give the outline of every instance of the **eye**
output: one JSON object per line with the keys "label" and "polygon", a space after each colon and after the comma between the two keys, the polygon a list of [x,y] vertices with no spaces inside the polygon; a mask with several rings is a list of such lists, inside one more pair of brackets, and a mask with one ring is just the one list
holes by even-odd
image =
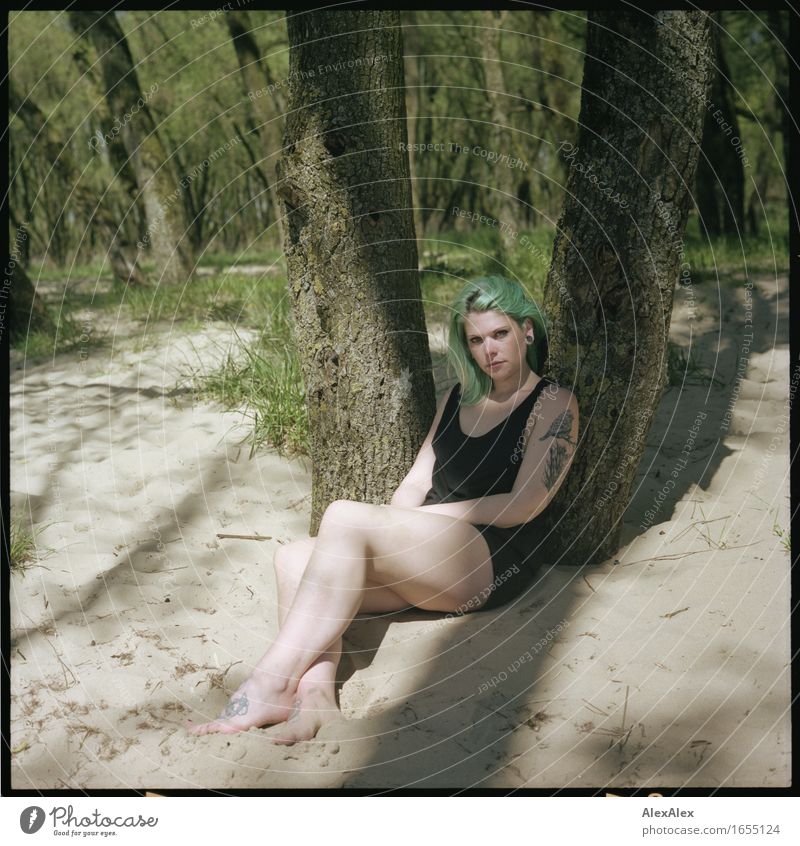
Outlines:
{"label": "eye", "polygon": [[501,337],[506,335],[508,334],[508,330],[507,329],[503,329],[497,331],[496,335]]}

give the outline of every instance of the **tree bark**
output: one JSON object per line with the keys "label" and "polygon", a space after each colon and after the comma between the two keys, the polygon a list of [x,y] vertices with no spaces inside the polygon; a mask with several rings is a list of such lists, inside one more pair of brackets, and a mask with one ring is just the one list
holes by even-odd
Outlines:
{"label": "tree bark", "polygon": [[[409,59],[407,65],[405,101],[407,114],[407,136],[410,144],[417,144],[417,123],[421,110],[421,68],[424,60],[422,44],[416,24],[416,16],[414,10],[405,13],[410,20],[410,27],[404,36],[404,41],[406,52],[410,50],[414,53]],[[421,179],[418,167],[419,154],[412,151],[409,156],[409,166],[414,224],[416,235],[420,244],[425,245],[425,221],[421,208],[423,204],[422,199],[427,193]],[[411,33],[412,44],[409,46],[408,33]]]}
{"label": "tree bark", "polygon": [[577,565],[602,562],[616,551],[624,513],[647,436],[666,382],[666,352],[675,286],[684,263],[682,239],[690,207],[705,108],[703,96],[687,96],[686,83],[679,84],[669,71],[687,72],[700,95],[707,91],[712,68],[708,15],[703,12],[659,11],[654,16],[636,11],[590,11],[577,145],[574,150],[561,150],[559,156],[571,155],[565,205],[559,222],[545,296],[545,312],[552,321],[548,375],[575,391],[582,423],[574,462],[564,484],[543,516],[551,530],[549,552]]}
{"label": "tree bark", "polygon": [[741,138],[729,70],[719,37],[719,29],[715,25],[712,29],[712,39],[714,67],[709,103],[706,109],[702,140],[701,154],[697,169],[696,184],[697,203],[701,219],[708,233],[713,236],[725,235],[740,236],[744,233],[744,163],[731,139]]}
{"label": "tree bark", "polygon": [[107,104],[114,121],[107,134],[113,135],[110,144],[122,144],[132,167],[143,202],[148,228],[141,243],[149,243],[157,277],[160,281],[182,283],[191,278],[194,263],[187,237],[188,227],[181,195],[183,189],[173,170],[145,97],[141,91],[134,63],[124,34],[113,12],[69,12],[69,20],[76,33],[90,42],[97,53],[102,70]]}
{"label": "tree bark", "polygon": [[290,49],[290,71],[284,155],[280,162],[279,193],[285,205],[287,263],[296,342],[305,382],[313,460],[311,533],[316,534],[323,511],[333,499],[347,498],[386,504],[413,461],[435,413],[435,393],[419,281],[407,152],[401,32],[398,12],[360,11],[294,13],[287,20]]}

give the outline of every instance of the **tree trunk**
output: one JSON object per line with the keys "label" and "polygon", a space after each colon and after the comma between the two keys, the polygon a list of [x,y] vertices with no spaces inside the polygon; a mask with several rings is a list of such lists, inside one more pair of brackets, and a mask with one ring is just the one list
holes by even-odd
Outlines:
{"label": "tree trunk", "polygon": [[323,511],[333,499],[344,498],[386,504],[413,461],[435,413],[435,394],[418,274],[418,259],[411,209],[400,20],[397,11],[308,12],[287,17],[290,52],[290,80],[284,153],[280,164],[279,193],[285,205],[287,235],[285,245],[296,342],[305,382],[313,460],[311,533],[316,534]]}
{"label": "tree trunk", "polygon": [[659,11],[653,17],[639,11],[590,11],[577,145],[574,150],[563,149],[558,155],[572,157],[545,296],[545,310],[552,323],[547,374],[575,391],[582,417],[579,444],[571,471],[545,515],[550,529],[550,552],[576,564],[599,563],[615,552],[634,477],[666,380],[666,352],[675,285],[683,264],[682,239],[690,207],[704,113],[704,99],[687,95],[685,84],[669,74],[689,74],[688,84],[704,95],[712,69],[708,15],[703,12]]}
{"label": "tree trunk", "polygon": [[713,59],[715,66],[705,116],[702,140],[702,153],[697,167],[696,192],[699,213],[707,232],[713,236],[725,235],[739,236],[743,235],[744,217],[744,169],[743,160],[736,148],[741,145],[739,124],[735,109],[730,73],[720,42],[718,26],[713,26],[712,31]]}
{"label": "tree trunk", "polygon": [[141,243],[150,245],[158,281],[184,283],[192,276],[193,260],[187,238],[188,226],[181,197],[182,187],[175,175],[147,103],[148,97],[141,91],[134,63],[124,34],[113,12],[69,12],[69,20],[78,35],[85,38],[93,45],[102,69],[107,105],[115,123],[103,135],[111,135],[110,144],[122,144],[131,163],[143,201],[148,226]]}
{"label": "tree trunk", "polygon": [[[410,59],[408,66],[410,70],[407,79],[406,101],[407,115],[407,128],[408,140],[411,145],[417,143],[417,123],[421,108],[420,65],[423,60],[418,54]],[[422,198],[426,193],[418,173],[419,153],[411,151],[409,161],[412,201],[412,209],[415,231],[420,244],[425,245],[425,238],[424,219],[420,209],[423,204]],[[411,32],[417,33],[417,28],[412,28]]]}
{"label": "tree trunk", "polygon": [[277,194],[275,172],[282,145],[282,126],[285,102],[279,81],[273,79],[266,61],[262,60],[260,50],[252,35],[249,14],[245,11],[229,11],[225,16],[234,48],[236,52],[249,110],[251,106],[256,118],[256,125],[266,166],[266,177],[268,184],[268,192],[274,216],[279,243],[283,242],[284,236],[280,202]]}

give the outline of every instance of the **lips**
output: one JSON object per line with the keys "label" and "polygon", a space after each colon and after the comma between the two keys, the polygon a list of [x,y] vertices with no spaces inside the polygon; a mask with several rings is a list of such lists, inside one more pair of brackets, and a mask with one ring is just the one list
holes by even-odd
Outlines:
{"label": "lips", "polygon": [[502,361],[497,361],[495,362],[491,362],[489,365],[490,369],[500,365],[506,362]]}

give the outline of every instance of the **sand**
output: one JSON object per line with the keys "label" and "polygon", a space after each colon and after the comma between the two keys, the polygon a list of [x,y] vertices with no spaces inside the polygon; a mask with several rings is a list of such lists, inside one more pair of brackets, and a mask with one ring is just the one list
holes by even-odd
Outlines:
{"label": "sand", "polygon": [[[789,529],[788,444],[788,279],[757,278],[752,291],[752,342],[743,349],[748,292],[728,279],[677,291],[671,338],[692,350],[720,383],[669,389],[663,398],[626,516],[622,546],[611,561],[580,572],[566,563],[545,572],[530,593],[508,607],[458,618],[422,611],[356,619],[347,632],[340,674],[343,718],[326,725],[315,740],[284,748],[270,744],[259,730],[236,736],[189,737],[182,721],[215,716],[276,633],[275,584],[271,561],[277,545],[307,534],[310,498],[310,467],[265,450],[248,461],[247,418],[193,398],[184,374],[192,363],[212,367],[232,334],[223,324],[207,324],[200,334],[181,333],[176,327],[149,327],[143,349],[140,324],[115,322],[113,348],[63,356],[32,368],[12,359],[12,498],[37,525],[53,522],[39,537],[40,564],[12,576],[12,786],[17,789],[342,788],[778,787],[790,784],[789,555],[772,526]],[[657,500],[694,427],[693,449],[663,501]],[[217,532],[266,534],[268,541],[216,540]],[[731,397],[737,394],[728,425],[723,425]]]}

